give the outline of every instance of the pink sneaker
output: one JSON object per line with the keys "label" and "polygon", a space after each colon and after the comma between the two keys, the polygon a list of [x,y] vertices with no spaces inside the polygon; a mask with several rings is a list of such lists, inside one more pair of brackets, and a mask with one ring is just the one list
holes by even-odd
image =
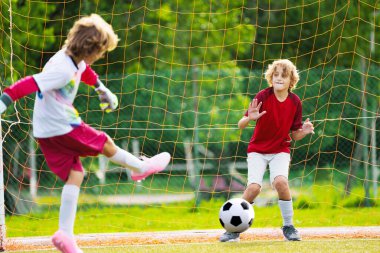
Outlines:
{"label": "pink sneaker", "polygon": [[52,242],[57,249],[63,253],[82,253],[84,252],[80,249],[78,247],[74,239],[66,234],[66,233],[60,230],[58,230],[52,237]]}
{"label": "pink sneaker", "polygon": [[144,179],[152,174],[154,174],[164,170],[169,163],[171,158],[170,154],[168,152],[164,152],[150,158],[142,157],[146,164],[146,168],[145,172],[140,173],[132,172],[131,176],[132,180],[137,181],[143,180]]}

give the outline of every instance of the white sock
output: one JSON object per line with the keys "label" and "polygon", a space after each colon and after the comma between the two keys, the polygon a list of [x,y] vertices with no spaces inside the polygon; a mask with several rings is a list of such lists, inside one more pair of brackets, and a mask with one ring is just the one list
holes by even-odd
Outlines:
{"label": "white sock", "polygon": [[111,161],[122,166],[130,169],[136,172],[143,172],[144,170],[144,161],[141,160],[130,153],[118,147],[116,152],[115,155],[109,158]]}
{"label": "white sock", "polygon": [[278,202],[281,212],[283,220],[283,226],[286,226],[293,225],[293,214],[294,216],[293,205],[292,200],[286,201],[282,200],[278,200]]}
{"label": "white sock", "polygon": [[74,185],[69,185],[65,184],[63,188],[61,196],[61,203],[59,217],[59,229],[65,232],[70,236],[73,236],[74,224],[76,215],[78,198],[80,189],[78,186]]}

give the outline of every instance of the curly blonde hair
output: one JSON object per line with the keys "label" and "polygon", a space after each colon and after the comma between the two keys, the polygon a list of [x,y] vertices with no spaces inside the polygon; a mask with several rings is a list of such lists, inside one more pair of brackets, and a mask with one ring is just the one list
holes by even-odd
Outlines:
{"label": "curly blonde hair", "polygon": [[92,14],[89,16],[85,16],[75,22],[73,26],[70,30],[64,45],[66,48],[66,52],[70,55],[79,58],[84,58],[96,53],[104,53],[107,51],[111,51],[116,48],[118,41],[118,37],[113,30],[114,29],[97,14]]}
{"label": "curly blonde hair", "polygon": [[299,75],[295,65],[289,60],[285,59],[278,59],[280,60],[275,60],[271,65],[270,63],[265,73],[265,77],[270,87],[274,86],[272,82],[273,78],[273,74],[276,70],[276,69],[281,67],[283,68],[283,72],[287,74],[285,75],[290,75],[290,80],[289,91],[290,91],[295,88],[299,80]]}

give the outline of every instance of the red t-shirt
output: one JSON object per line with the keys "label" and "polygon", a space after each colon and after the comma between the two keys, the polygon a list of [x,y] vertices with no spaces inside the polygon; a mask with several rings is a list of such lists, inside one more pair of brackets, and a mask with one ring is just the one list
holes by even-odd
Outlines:
{"label": "red t-shirt", "polygon": [[[254,130],[253,135],[249,143],[247,153],[254,152],[267,154],[271,154],[283,152],[290,153],[291,139],[289,135],[290,130],[294,131],[300,129],[302,126],[302,107],[300,99],[296,94],[289,92],[289,94],[285,101],[281,102],[276,99],[272,86],[259,92],[255,97],[262,105],[259,111],[267,111],[264,115],[256,121],[256,126]],[[248,117],[248,110],[244,115]]]}

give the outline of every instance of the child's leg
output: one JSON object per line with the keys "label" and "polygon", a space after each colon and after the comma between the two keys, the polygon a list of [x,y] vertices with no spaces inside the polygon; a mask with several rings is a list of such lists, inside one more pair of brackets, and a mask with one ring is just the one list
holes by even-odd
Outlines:
{"label": "child's leg", "polygon": [[279,205],[283,219],[283,225],[293,225],[293,205],[290,191],[288,183],[288,178],[290,159],[290,154],[286,153],[279,153],[275,154],[269,164],[270,168],[270,178],[272,185],[278,193],[279,199]]}
{"label": "child's leg", "polygon": [[283,224],[282,229],[284,237],[288,240],[293,241],[300,241],[301,239],[299,232],[295,228],[293,224],[293,215],[294,215],[292,199],[289,187],[288,180],[288,176],[290,160],[290,155],[287,153],[280,153],[275,155],[273,159],[269,162],[271,176],[270,176],[273,187],[277,190],[279,198],[278,202],[283,220]]}
{"label": "child's leg", "polygon": [[253,153],[248,153],[247,163],[248,167],[248,181],[246,190],[245,190],[243,195],[243,199],[247,200],[251,204],[259,194],[260,193],[264,175],[268,164],[268,160],[266,159],[265,155],[259,153],[251,152]]}
{"label": "child's leg", "polygon": [[276,177],[272,183],[273,186],[276,190],[278,194],[280,200],[289,201],[292,199],[288,182],[288,179],[284,176],[280,175]]}
{"label": "child's leg", "polygon": [[294,213],[293,209],[293,205],[287,178],[283,176],[277,176],[274,181],[273,184],[274,187],[278,193],[279,198],[278,202],[281,212],[283,220],[283,225],[286,226],[293,225],[293,217]]}
{"label": "child's leg", "polygon": [[143,160],[138,159],[138,158],[126,151],[116,146],[110,137],[108,137],[103,149],[102,153],[107,157],[113,162],[122,166],[128,168],[132,170],[132,179],[136,181],[141,180],[152,174],[157,173],[165,169],[170,161],[170,154],[166,152],[161,153],[151,158],[146,158]]}
{"label": "child's leg", "polygon": [[103,154],[113,162],[128,168],[136,172],[142,172],[144,167],[144,162],[125,150],[122,149],[115,145],[111,138],[107,136],[108,137],[103,149]]}
{"label": "child's leg", "polygon": [[250,183],[252,184],[248,185],[243,194],[243,197],[241,197],[250,203],[253,204],[254,201],[261,191],[261,186],[259,184],[255,183]]}
{"label": "child's leg", "polygon": [[[248,178],[247,187],[244,192],[242,198],[249,202],[249,203],[253,204],[253,202],[260,192],[263,179],[267,165],[267,161],[265,155],[253,152],[248,154],[247,162],[248,164]],[[219,241],[222,242],[234,242],[239,241],[240,233],[226,232],[220,236]]]}
{"label": "child's leg", "polygon": [[[301,237],[299,231],[294,227],[293,222],[294,211],[293,210],[293,203],[291,198],[290,196],[288,200],[282,200],[281,197],[278,201],[278,202],[283,220],[283,225],[281,229],[286,240],[293,241],[300,241]],[[284,178],[280,176],[276,178]],[[280,190],[277,191],[280,193]]]}
{"label": "child's leg", "polygon": [[74,234],[73,234],[75,218],[76,216],[77,206],[80,188],[84,176],[82,171],[71,170],[67,181],[63,188],[61,198],[61,203],[59,217],[59,229],[52,237],[52,241],[55,247],[60,251],[64,253],[70,252],[75,253],[83,253],[83,251],[79,249],[75,241]]}
{"label": "child's leg", "polygon": [[67,181],[63,188],[61,196],[61,203],[59,217],[59,229],[63,231],[68,235],[73,236],[74,224],[76,215],[78,199],[80,190],[80,186],[83,180],[84,174],[80,171],[71,170]]}

